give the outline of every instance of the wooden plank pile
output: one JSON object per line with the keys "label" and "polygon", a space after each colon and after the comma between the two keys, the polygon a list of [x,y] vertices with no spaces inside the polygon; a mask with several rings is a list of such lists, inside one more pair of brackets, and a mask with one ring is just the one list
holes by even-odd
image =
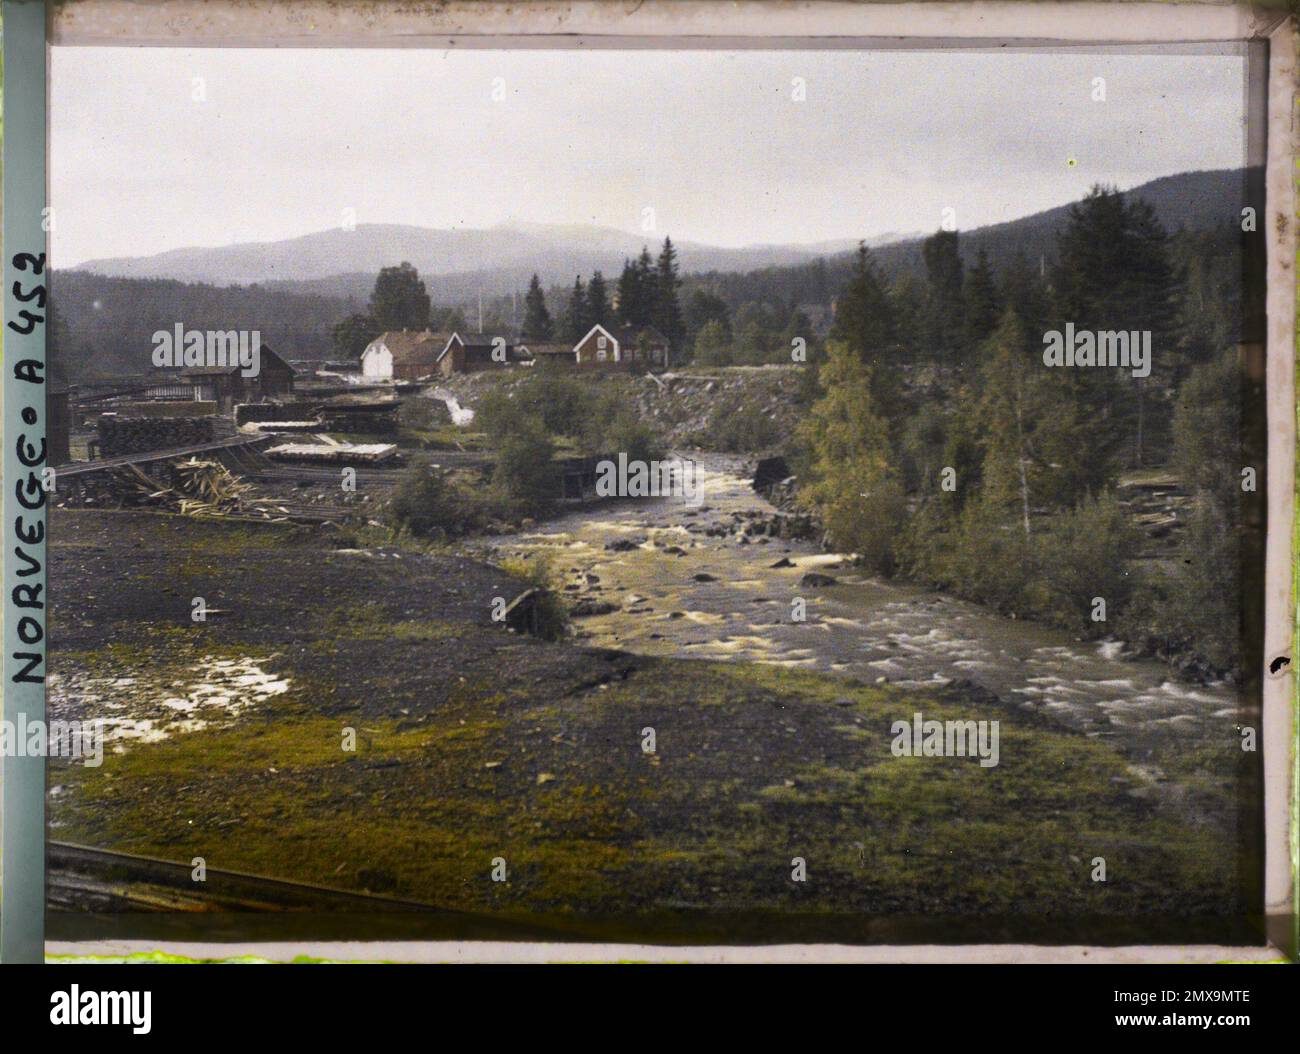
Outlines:
{"label": "wooden plank pile", "polygon": [[314,443],[287,443],[272,447],[265,452],[267,457],[276,460],[326,464],[377,464],[390,460],[396,456],[398,447],[394,444],[346,444],[329,441]]}
{"label": "wooden plank pile", "polygon": [[214,417],[188,418],[127,418],[104,414],[97,420],[97,428],[100,456],[104,458],[157,450],[177,449],[212,441],[214,437]]}
{"label": "wooden plank pile", "polygon": [[171,506],[184,515],[203,517],[245,514],[250,510],[248,500],[255,488],[253,484],[242,481],[220,463],[192,458],[169,465],[169,485],[161,485],[136,465],[127,465],[114,470],[125,486],[134,487],[136,500],[142,504]]}

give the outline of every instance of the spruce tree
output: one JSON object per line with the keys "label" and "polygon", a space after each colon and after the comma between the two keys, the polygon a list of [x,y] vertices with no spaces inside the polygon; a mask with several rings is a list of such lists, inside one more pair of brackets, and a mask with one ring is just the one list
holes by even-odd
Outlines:
{"label": "spruce tree", "polygon": [[623,273],[620,278],[618,288],[618,316],[620,324],[634,330],[654,324],[654,317],[658,294],[658,276],[654,260],[644,246],[636,261],[625,261]]}
{"label": "spruce tree", "polygon": [[1175,278],[1169,258],[1168,238],[1149,204],[1138,199],[1128,200],[1114,189],[1096,185],[1083,201],[1071,207],[1066,227],[1058,234],[1058,262],[1053,273],[1053,329],[1072,322],[1077,330],[1151,333],[1152,357],[1150,377],[1134,377],[1129,369],[1086,367],[1075,370],[1075,387],[1081,418],[1091,423],[1099,463],[1104,473],[1148,463],[1152,429],[1164,438],[1168,432],[1167,410],[1155,421],[1148,420],[1152,403],[1146,391],[1169,377],[1170,363],[1177,344]]}
{"label": "spruce tree", "polygon": [[850,282],[838,300],[831,338],[842,343],[870,369],[870,383],[875,404],[892,420],[901,416],[904,410],[900,402],[902,392],[900,350],[897,340],[892,306],[885,291],[875,262],[865,244],[861,242]]}
{"label": "spruce tree", "polygon": [[576,344],[591,328],[587,321],[589,312],[586,293],[581,276],[577,276],[562,318],[559,336],[566,342]]}
{"label": "spruce tree", "polygon": [[1049,311],[1047,290],[1043,279],[1030,262],[1022,249],[1018,249],[1003,269],[1000,290],[1000,300],[1003,305],[1014,310],[1031,333],[1044,330]]}
{"label": "spruce tree", "polygon": [[613,317],[613,312],[610,306],[606,283],[601,272],[597,270],[593,274],[587,288],[586,303],[586,311],[582,336],[586,334],[595,325],[609,326]]}
{"label": "spruce tree", "polygon": [[1000,295],[995,281],[986,250],[980,249],[974,266],[968,273],[965,280],[964,295],[966,310],[966,341],[969,346],[975,347],[989,336],[997,326],[1001,313]]}
{"label": "spruce tree", "polygon": [[928,286],[928,302],[926,334],[927,357],[939,362],[960,364],[965,342],[965,310],[963,294],[963,265],[959,251],[959,236],[957,232],[940,230],[924,241],[923,250]]}
{"label": "spruce tree", "polygon": [[550,339],[553,327],[552,321],[545,304],[544,294],[540,285],[539,276],[535,273],[532,277],[525,299],[525,314],[521,332],[521,337],[538,341],[545,341]]}
{"label": "spruce tree", "polygon": [[670,239],[666,237],[656,265],[655,286],[655,301],[652,323],[668,340],[673,352],[681,352],[685,330],[678,292],[681,282],[679,278],[676,251]]}
{"label": "spruce tree", "polygon": [[1084,436],[1080,436],[1064,376],[1046,369],[1034,354],[1031,335],[1014,311],[1007,308],[993,333],[980,348],[979,395],[973,407],[982,456],[980,500],[986,510],[1003,512],[1026,534],[1030,534],[1033,511],[1038,508],[1071,508],[1079,498],[1090,480],[1089,450]]}
{"label": "spruce tree", "polygon": [[625,259],[616,289],[617,303],[617,318],[620,325],[630,327],[637,324],[641,309],[640,306],[643,298],[640,272],[632,261]]}

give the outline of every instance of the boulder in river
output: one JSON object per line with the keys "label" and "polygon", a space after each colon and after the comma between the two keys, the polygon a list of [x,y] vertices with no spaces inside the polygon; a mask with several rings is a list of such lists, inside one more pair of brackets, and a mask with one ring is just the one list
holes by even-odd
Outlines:
{"label": "boulder in river", "polygon": [[570,617],[575,618],[587,617],[608,614],[618,610],[617,605],[607,601],[601,601],[590,599],[582,599],[570,608]]}
{"label": "boulder in river", "polygon": [[832,576],[817,572],[809,572],[804,574],[800,580],[800,586],[816,587],[833,586],[838,584],[838,580]]}
{"label": "boulder in river", "polygon": [[622,552],[634,550],[640,547],[643,543],[645,539],[620,539],[610,542],[605,545],[606,550],[617,552]]}

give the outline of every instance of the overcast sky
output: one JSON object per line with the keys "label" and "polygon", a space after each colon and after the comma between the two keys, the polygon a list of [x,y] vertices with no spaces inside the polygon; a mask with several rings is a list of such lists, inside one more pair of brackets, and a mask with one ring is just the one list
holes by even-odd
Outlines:
{"label": "overcast sky", "polygon": [[[1179,171],[1240,166],[1244,157],[1244,61],[1236,54],[793,52],[290,50],[55,48],[51,60],[52,258],[64,267],[95,257],[147,254],[184,246],[274,240],[338,226],[345,208],[356,209],[357,222],[396,222],[432,227],[483,227],[509,220],[597,224],[637,232],[644,207],[655,209],[656,231],[710,244],[801,243],[935,229],[949,206],[963,229],[1014,218],[1075,199],[1097,180],[1126,187]],[[1105,102],[1092,101],[1095,77],[1105,78]],[[795,77],[806,84],[806,101],[793,101]]]}

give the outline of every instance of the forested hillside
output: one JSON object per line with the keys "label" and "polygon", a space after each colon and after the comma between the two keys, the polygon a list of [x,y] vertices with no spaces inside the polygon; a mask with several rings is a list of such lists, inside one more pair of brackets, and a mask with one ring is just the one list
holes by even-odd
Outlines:
{"label": "forested hillside", "polygon": [[[156,278],[109,277],[80,270],[58,271],[52,282],[57,350],[72,378],[136,373],[147,366],[152,333],[181,323],[195,329],[259,329],[265,342],[287,358],[319,359],[356,353],[355,325],[341,340],[334,337],[338,323],[364,314],[375,275],[345,275],[300,282],[278,280],[272,272],[262,284],[224,286]],[[850,282],[856,265],[855,253],[835,254],[796,264],[737,271],[697,271],[689,253],[678,246],[680,333],[672,332],[678,360],[716,364],[788,361],[793,338],[818,339],[829,328],[833,303]],[[1057,234],[1068,223],[1069,206],[999,225],[888,244],[874,249],[875,265],[895,305],[902,339],[929,344],[922,358],[953,351],[950,341],[934,332],[933,299],[937,267],[987,268],[987,277],[1024,281],[1032,270],[1042,279],[1058,260]],[[1245,193],[1244,170],[1190,173],[1159,179],[1120,196],[1147,201],[1160,227],[1174,235],[1170,252],[1193,267],[1192,281],[1205,281],[1218,297],[1236,288],[1235,234]],[[436,329],[450,323],[477,325],[480,305],[473,274],[443,275],[423,272]],[[513,331],[523,324],[528,271],[523,269],[515,293],[482,296],[485,329]],[[569,307],[571,287],[543,283],[550,314],[560,325]],[[616,302],[620,277],[613,268],[604,275],[610,307]]]}

